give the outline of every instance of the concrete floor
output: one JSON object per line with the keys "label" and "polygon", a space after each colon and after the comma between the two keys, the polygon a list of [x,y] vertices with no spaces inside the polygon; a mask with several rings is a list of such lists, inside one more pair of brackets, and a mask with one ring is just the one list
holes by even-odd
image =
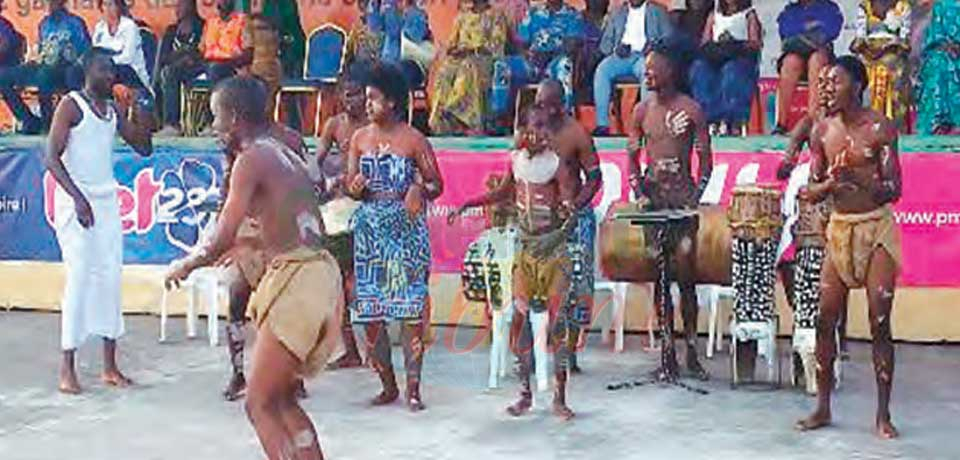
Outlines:
{"label": "concrete floor", "polygon": [[[639,336],[628,336],[628,352],[617,356],[598,344],[596,334],[581,360],[586,373],[573,379],[569,402],[579,415],[570,423],[559,422],[540,409],[523,419],[510,419],[503,410],[515,396],[515,383],[509,379],[504,390],[485,392],[487,354],[484,346],[469,352],[453,351],[445,343],[467,343],[475,331],[437,328],[439,340],[428,352],[424,376],[427,411],[413,416],[400,405],[378,409],[367,408],[364,402],[378,390],[378,382],[368,369],[323,374],[307,384],[312,397],[303,403],[317,426],[328,459],[747,459],[960,459],[960,396],[960,347],[899,345],[893,416],[904,437],[895,441],[879,441],[871,433],[875,393],[868,344],[854,343],[834,409],[836,426],[816,433],[800,434],[792,430],[792,423],[811,409],[813,400],[794,390],[767,392],[729,389],[728,355],[720,354],[707,364],[716,378],[704,386],[711,394],[699,395],[681,390],[646,387],[614,392],[605,390],[606,384],[653,369],[657,355],[642,352]],[[0,311],[0,460],[98,460],[263,459],[260,447],[239,403],[225,403],[218,396],[227,375],[225,348],[209,348],[203,340],[182,341],[182,321],[174,321],[174,342],[161,345],[156,343],[157,318],[141,316],[127,317],[128,335],[122,342],[122,366],[139,384],[131,390],[107,389],[98,383],[99,347],[94,341],[80,352],[80,370],[87,394],[74,398],[56,393],[59,317],[54,314]]]}

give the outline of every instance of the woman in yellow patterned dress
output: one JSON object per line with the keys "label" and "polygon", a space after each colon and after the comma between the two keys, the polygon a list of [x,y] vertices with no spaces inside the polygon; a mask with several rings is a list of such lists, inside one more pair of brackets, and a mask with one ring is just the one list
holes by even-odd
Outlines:
{"label": "woman in yellow patterned dress", "polygon": [[904,120],[910,100],[910,73],[907,69],[910,45],[911,6],[909,0],[863,0],[860,6],[856,26],[856,38],[851,46],[851,50],[860,56],[868,70],[870,106],[894,121],[901,130],[905,128]]}
{"label": "woman in yellow patterned dress", "polygon": [[482,134],[488,94],[490,90],[494,60],[503,56],[510,32],[510,24],[503,11],[491,7],[489,0],[474,0],[472,4],[465,2],[469,7],[463,9],[456,18],[447,49],[438,70],[432,94],[433,103],[429,123],[434,135],[464,134],[473,135]]}

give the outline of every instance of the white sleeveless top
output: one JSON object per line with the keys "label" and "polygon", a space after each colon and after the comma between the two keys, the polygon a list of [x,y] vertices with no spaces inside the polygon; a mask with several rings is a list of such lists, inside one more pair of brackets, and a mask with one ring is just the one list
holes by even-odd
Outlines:
{"label": "white sleeveless top", "polygon": [[715,10],[714,14],[713,33],[713,41],[719,41],[720,36],[727,32],[736,40],[741,41],[747,41],[749,36],[748,28],[749,29],[747,17],[749,13],[753,11],[752,7],[738,13],[727,16],[722,14],[718,6]]}
{"label": "white sleeveless top", "polygon": [[117,184],[113,174],[112,156],[117,128],[117,117],[112,104],[108,105],[106,119],[99,118],[82,95],[75,91],[67,95],[74,101],[82,113],[82,119],[77,125],[70,129],[64,154],[62,160],[67,171],[78,186],[92,191],[115,192]]}
{"label": "white sleeveless top", "polygon": [[519,181],[538,185],[545,184],[551,181],[559,167],[560,162],[559,157],[554,151],[550,150],[544,151],[537,155],[530,157],[526,149],[519,149],[511,152],[512,170],[514,177]]}

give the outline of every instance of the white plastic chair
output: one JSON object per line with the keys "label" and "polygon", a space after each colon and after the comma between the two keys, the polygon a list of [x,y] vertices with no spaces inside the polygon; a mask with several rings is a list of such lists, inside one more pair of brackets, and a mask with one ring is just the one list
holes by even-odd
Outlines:
{"label": "white plastic chair", "polygon": [[[220,270],[215,268],[202,268],[197,270],[186,280],[180,284],[181,289],[190,289],[186,316],[187,338],[196,338],[197,305],[199,297],[205,299],[207,304],[207,330],[210,346],[214,347],[218,345],[218,332],[219,306],[222,298],[226,300],[228,296],[226,284],[220,275]],[[168,290],[163,287],[160,309],[160,342],[165,342],[167,337],[168,301]]]}
{"label": "white plastic chair", "polygon": [[730,321],[731,342],[731,357],[733,381],[732,385],[735,387],[739,384],[737,344],[742,341],[757,340],[758,356],[766,358],[768,369],[768,382],[779,386],[782,380],[780,357],[777,338],[779,327],[779,318],[775,313],[770,320],[763,322],[748,322],[738,323],[734,314]]}

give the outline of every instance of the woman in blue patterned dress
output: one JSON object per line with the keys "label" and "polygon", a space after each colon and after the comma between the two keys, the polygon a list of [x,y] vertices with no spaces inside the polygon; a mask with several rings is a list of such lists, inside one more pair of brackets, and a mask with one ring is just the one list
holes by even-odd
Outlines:
{"label": "woman in blue patterned dress", "polygon": [[383,390],[371,403],[377,406],[391,403],[400,397],[391,360],[390,343],[386,328],[386,320],[400,320],[406,371],[406,401],[412,412],[424,409],[419,387],[424,350],[423,335],[428,319],[428,280],[431,256],[425,213],[426,202],[437,198],[442,192],[443,184],[432,148],[424,136],[401,120],[406,110],[408,93],[402,73],[398,68],[385,64],[374,69],[367,84],[366,111],[371,124],[357,131],[350,145],[347,177],[348,193],[363,203],[353,217],[356,296],[352,307],[356,322],[365,324],[367,354],[383,385]]}
{"label": "woman in blue patterned dress", "polygon": [[920,90],[918,102],[918,131],[922,134],[953,134],[960,133],[960,98],[956,98],[960,90],[960,1],[937,1],[934,5],[930,24],[927,28],[923,51],[923,61],[920,73]]}

